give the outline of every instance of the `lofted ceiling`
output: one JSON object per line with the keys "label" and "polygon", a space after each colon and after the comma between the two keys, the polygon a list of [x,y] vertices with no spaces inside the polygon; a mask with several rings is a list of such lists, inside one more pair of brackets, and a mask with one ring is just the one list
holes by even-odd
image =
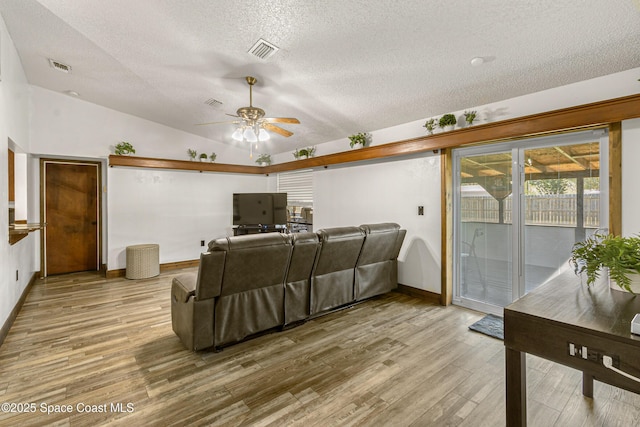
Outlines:
{"label": "lofted ceiling", "polygon": [[[466,0],[384,0],[377,1],[227,0],[0,0],[0,11],[19,54],[30,84],[64,93],[77,92],[81,99],[231,145],[233,124],[194,126],[198,123],[230,120],[238,108],[250,105],[246,75],[259,79],[253,90],[253,105],[265,109],[267,117],[296,117],[301,124],[278,124],[295,134],[289,138],[273,133],[265,151],[274,154],[347,137],[353,133],[375,130],[638,67],[640,63],[640,0],[485,0],[477,3]],[[273,56],[261,60],[247,52],[261,38],[280,48]],[[63,73],[50,66],[49,58],[71,66],[71,73]],[[482,66],[471,66],[473,57],[484,58]]]}

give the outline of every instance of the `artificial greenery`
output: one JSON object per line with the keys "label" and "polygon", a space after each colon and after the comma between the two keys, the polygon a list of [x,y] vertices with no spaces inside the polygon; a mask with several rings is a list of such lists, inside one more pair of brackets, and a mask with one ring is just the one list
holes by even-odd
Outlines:
{"label": "artificial greenery", "polygon": [[203,154],[200,154],[199,158],[202,160],[206,160],[208,159],[208,155],[205,153],[201,153]]}
{"label": "artificial greenery", "polygon": [[457,122],[456,117],[452,114],[444,114],[439,120],[438,124],[440,128],[443,128],[447,126],[454,126]]}
{"label": "artificial greenery", "polygon": [[474,110],[470,111],[466,111],[463,113],[465,118],[465,120],[468,125],[472,125],[472,124],[476,118],[477,114],[478,113]]}
{"label": "artificial greenery", "polygon": [[303,157],[308,158],[313,157],[315,153],[316,149],[315,145],[314,147],[308,147],[299,149],[293,152],[293,155],[295,159],[299,159]]}
{"label": "artificial greenery", "polygon": [[426,121],[424,125],[423,125],[430,134],[432,134],[436,127],[436,118],[430,118],[430,119]]}
{"label": "artificial greenery", "polygon": [[126,141],[122,141],[115,146],[115,153],[116,155],[120,155],[135,154],[135,150],[131,143],[130,143]]}
{"label": "artificial greenery", "polygon": [[217,154],[214,152],[212,152],[210,156],[209,157],[209,158],[211,162],[215,162],[216,158],[217,158]]}
{"label": "artificial greenery", "polygon": [[269,165],[273,162],[272,161],[270,154],[262,154],[256,159],[256,163],[260,164],[264,163],[268,165]]}
{"label": "artificial greenery", "polygon": [[631,280],[629,274],[640,274],[640,236],[626,237],[596,233],[584,241],[575,243],[573,247],[570,262],[577,275],[585,271],[587,275],[587,285],[591,285],[598,279],[601,268],[608,268],[610,277],[622,288],[632,293],[630,286]]}
{"label": "artificial greenery", "polygon": [[358,133],[348,137],[350,141],[350,147],[352,148],[357,145],[359,144],[363,146],[364,148],[367,142],[367,133]]}
{"label": "artificial greenery", "polygon": [[197,151],[192,149],[188,149],[188,153],[189,157],[193,160],[195,159],[197,155]]}

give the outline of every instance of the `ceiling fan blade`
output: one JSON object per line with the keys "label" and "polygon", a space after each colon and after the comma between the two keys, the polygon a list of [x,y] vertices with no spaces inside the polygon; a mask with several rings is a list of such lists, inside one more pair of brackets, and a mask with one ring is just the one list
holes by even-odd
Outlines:
{"label": "ceiling fan blade", "polygon": [[293,135],[293,133],[277,126],[273,125],[269,123],[263,123],[262,125],[264,129],[277,133],[285,137],[289,137],[289,136]]}
{"label": "ceiling fan blade", "polygon": [[199,126],[208,125],[219,124],[226,124],[231,123],[235,124],[239,123],[238,121],[234,120],[232,121],[220,121],[216,122],[200,123],[194,125]]}
{"label": "ceiling fan blade", "polygon": [[226,113],[225,114],[229,116],[234,117],[240,118],[240,116],[232,114]]}
{"label": "ceiling fan blade", "polygon": [[262,120],[266,122],[277,123],[281,123],[298,124],[300,123],[298,119],[294,118],[289,118],[277,117],[275,118],[263,118]]}

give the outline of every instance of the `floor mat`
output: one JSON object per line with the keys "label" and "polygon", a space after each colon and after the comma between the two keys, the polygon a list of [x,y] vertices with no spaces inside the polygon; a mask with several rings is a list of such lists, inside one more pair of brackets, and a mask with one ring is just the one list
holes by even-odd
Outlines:
{"label": "floor mat", "polygon": [[492,314],[489,314],[480,320],[469,326],[469,329],[482,333],[489,336],[503,340],[504,338],[504,332],[503,318]]}

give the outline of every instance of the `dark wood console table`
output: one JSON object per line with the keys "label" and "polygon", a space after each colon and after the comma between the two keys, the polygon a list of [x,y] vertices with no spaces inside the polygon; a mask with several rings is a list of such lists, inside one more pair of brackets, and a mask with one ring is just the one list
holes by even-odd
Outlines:
{"label": "dark wood console table", "polygon": [[593,379],[640,394],[640,383],[626,377],[603,366],[603,357],[608,356],[613,359],[613,366],[635,377],[640,377],[640,336],[630,334],[630,325],[633,317],[640,312],[640,297],[629,293],[610,289],[606,277],[590,287],[580,283],[580,278],[569,271],[528,294],[504,309],[504,339],[506,362],[506,416],[507,426],[525,426],[527,421],[526,406],[526,370],[525,355],[528,353],[583,371],[583,395],[593,397]]}

